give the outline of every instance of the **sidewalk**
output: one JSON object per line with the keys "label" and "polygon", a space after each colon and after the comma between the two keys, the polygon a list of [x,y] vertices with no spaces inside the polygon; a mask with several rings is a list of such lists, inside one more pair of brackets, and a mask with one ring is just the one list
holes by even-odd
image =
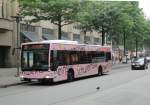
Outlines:
{"label": "sidewalk", "polygon": [[21,84],[21,82],[19,78],[20,77],[16,77],[17,69],[15,68],[0,68],[0,88],[4,87],[11,86],[19,84]]}
{"label": "sidewalk", "polygon": [[124,64],[120,63],[121,64],[114,64],[112,65],[112,69],[118,69],[127,67],[131,67],[131,63]]}
{"label": "sidewalk", "polygon": [[[16,77],[17,69],[15,68],[0,68],[0,88],[10,86],[21,84],[23,84],[22,80],[21,82],[19,77]],[[117,69],[125,67],[130,66],[130,62],[129,64],[113,64],[112,69]]]}

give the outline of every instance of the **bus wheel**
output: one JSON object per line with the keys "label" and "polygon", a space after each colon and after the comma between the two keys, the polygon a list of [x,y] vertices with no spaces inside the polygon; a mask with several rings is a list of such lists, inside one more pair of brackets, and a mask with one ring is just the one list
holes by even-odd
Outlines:
{"label": "bus wheel", "polygon": [[67,76],[67,81],[71,82],[71,80],[72,82],[74,78],[74,74],[73,70],[69,70]]}
{"label": "bus wheel", "polygon": [[98,70],[98,74],[99,76],[103,75],[102,69],[101,65]]}

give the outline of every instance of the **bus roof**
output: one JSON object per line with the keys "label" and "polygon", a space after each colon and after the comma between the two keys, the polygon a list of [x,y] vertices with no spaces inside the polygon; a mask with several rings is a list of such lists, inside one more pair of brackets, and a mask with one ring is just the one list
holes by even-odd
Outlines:
{"label": "bus roof", "polygon": [[[22,45],[31,44],[49,44],[54,43],[67,44],[77,44],[81,45],[94,46],[96,47],[97,46],[97,47],[102,45],[95,45],[84,44],[80,44],[76,41],[66,40],[45,40],[43,41],[32,42],[22,43]],[[109,46],[102,46],[105,47],[111,47]]]}
{"label": "bus roof", "polygon": [[70,44],[78,44],[78,42],[77,41],[65,40],[46,40],[41,42],[55,43]]}
{"label": "bus roof", "polygon": [[56,43],[65,44],[78,44],[78,42],[77,41],[65,40],[43,40],[45,41],[32,42],[22,43],[22,45],[31,44],[43,44],[41,43],[46,44]]}

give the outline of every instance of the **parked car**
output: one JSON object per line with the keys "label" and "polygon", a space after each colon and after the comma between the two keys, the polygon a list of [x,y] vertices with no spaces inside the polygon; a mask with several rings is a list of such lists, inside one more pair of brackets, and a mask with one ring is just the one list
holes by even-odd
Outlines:
{"label": "parked car", "polygon": [[150,56],[147,56],[146,58],[149,63],[150,61]]}
{"label": "parked car", "polygon": [[122,62],[123,64],[127,63],[127,58],[125,57],[123,57]]}
{"label": "parked car", "polygon": [[148,63],[146,58],[142,57],[143,58],[135,58],[132,60],[131,67],[132,70],[137,69],[148,69]]}
{"label": "parked car", "polygon": [[131,59],[127,56],[125,57],[123,57],[122,62],[123,64],[127,64],[130,60]]}

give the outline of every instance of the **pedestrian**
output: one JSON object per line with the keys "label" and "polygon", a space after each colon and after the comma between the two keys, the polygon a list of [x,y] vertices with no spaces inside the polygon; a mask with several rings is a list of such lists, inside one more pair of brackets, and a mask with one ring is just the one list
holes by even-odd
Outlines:
{"label": "pedestrian", "polygon": [[122,61],[122,56],[119,56],[119,63],[123,62]]}
{"label": "pedestrian", "polygon": [[112,64],[114,64],[114,55],[112,55]]}

